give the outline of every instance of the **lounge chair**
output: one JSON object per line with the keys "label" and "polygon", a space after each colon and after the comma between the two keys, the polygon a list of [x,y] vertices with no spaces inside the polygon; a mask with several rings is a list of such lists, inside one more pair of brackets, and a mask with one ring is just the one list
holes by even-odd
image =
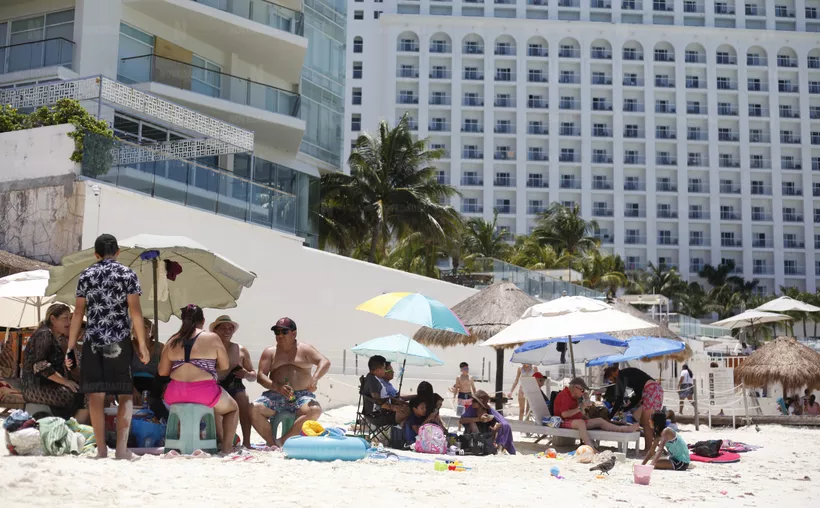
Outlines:
{"label": "lounge chair", "polygon": [[[531,433],[552,438],[559,437],[565,437],[579,440],[581,435],[575,429],[554,428],[543,425],[551,416],[550,411],[535,378],[522,378],[521,387],[532,410],[536,422],[525,422],[511,419],[507,420],[513,431],[523,433]],[[597,430],[587,430],[596,447],[602,441],[612,441],[618,443],[618,449],[626,454],[629,442],[635,442],[635,449],[639,451],[640,432],[622,433]]]}

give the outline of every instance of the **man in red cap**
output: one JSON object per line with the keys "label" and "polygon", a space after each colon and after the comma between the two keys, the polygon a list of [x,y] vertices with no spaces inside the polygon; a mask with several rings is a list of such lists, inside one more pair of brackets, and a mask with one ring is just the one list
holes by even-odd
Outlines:
{"label": "man in red cap", "polygon": [[[286,317],[278,320],[271,329],[276,337],[276,345],[265,349],[261,356],[257,371],[257,382],[267,389],[254,403],[251,411],[252,425],[265,440],[268,446],[282,446],[287,439],[300,434],[303,424],[309,420],[317,420],[322,413],[321,407],[316,399],[315,391],[319,380],[326,374],[330,367],[330,361],[311,345],[297,341],[297,327],[292,319]],[[294,425],[283,437],[275,440],[268,419],[281,411],[286,411],[294,414],[296,418]]]}

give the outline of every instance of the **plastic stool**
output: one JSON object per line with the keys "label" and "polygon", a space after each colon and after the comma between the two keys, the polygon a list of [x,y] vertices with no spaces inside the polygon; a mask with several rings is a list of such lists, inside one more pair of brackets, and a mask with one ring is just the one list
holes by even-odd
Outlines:
{"label": "plastic stool", "polygon": [[[272,433],[274,440],[275,440],[289,432],[295,422],[295,414],[288,412],[279,412],[269,419]],[[278,435],[277,431],[280,427],[281,423],[281,435]]]}
{"label": "plastic stool", "polygon": [[[199,404],[183,403],[185,404],[175,404],[170,406],[165,438],[165,452],[176,450],[183,454],[190,454],[198,449],[212,453],[217,452],[216,427],[213,409]],[[201,438],[201,430],[204,424],[205,438]]]}
{"label": "plastic stool", "polygon": [[30,403],[25,403],[25,412],[28,413],[31,418],[38,420],[41,418],[53,416],[53,414],[50,406],[42,404]]}

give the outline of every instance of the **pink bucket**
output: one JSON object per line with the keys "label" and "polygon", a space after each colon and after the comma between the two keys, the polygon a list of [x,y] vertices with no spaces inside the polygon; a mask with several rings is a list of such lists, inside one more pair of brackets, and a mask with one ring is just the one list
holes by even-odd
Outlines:
{"label": "pink bucket", "polygon": [[633,467],[633,479],[635,484],[645,485],[649,485],[652,472],[654,470],[654,466],[648,465],[644,465],[635,464]]}

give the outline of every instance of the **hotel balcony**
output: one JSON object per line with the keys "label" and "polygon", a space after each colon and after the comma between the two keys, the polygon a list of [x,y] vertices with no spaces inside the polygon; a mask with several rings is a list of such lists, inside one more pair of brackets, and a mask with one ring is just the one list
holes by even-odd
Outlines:
{"label": "hotel balcony", "polygon": [[75,78],[79,76],[72,70],[74,58],[74,43],[64,38],[54,38],[40,41],[23,43],[0,47],[0,83],[17,82],[24,80],[65,80]]}
{"label": "hotel balcony", "polygon": [[305,130],[305,121],[299,118],[300,96],[292,92],[254,81],[154,55],[144,55],[120,60],[117,78],[122,82],[133,86],[137,89],[157,95],[254,132],[257,140],[279,146],[290,152],[297,152]]}
{"label": "hotel balcony", "polygon": [[266,72],[272,73],[290,83],[299,83],[308,43],[304,35],[304,25],[301,0],[281,0],[281,4],[263,0],[248,0],[240,2],[227,2],[216,0],[123,0],[125,6],[170,27],[183,27],[187,36],[208,42],[218,35],[220,50],[227,54],[241,55],[242,59]]}

